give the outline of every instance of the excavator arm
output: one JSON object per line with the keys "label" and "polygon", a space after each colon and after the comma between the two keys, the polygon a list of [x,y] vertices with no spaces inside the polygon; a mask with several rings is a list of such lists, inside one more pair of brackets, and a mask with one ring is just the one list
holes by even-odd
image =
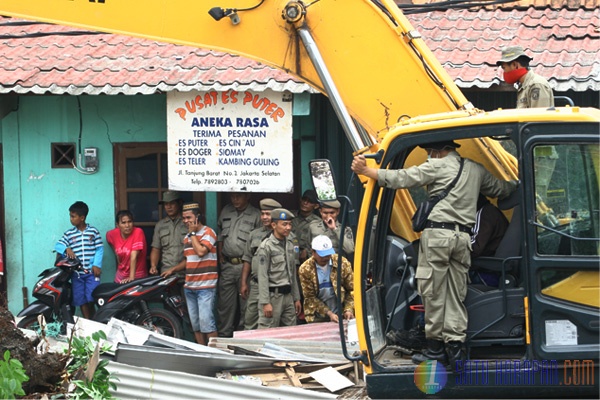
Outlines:
{"label": "excavator arm", "polygon": [[[404,118],[468,108],[472,107],[392,0],[309,0],[305,1],[273,0],[126,0],[0,0],[0,14],[34,20],[73,26],[98,31],[141,37],[154,40],[211,49],[240,55],[286,71],[328,95],[334,104],[338,95],[342,110],[336,110],[348,135],[348,128],[362,139],[350,139],[355,151],[380,141],[379,135]],[[352,119],[360,124],[366,132],[357,133]]]}

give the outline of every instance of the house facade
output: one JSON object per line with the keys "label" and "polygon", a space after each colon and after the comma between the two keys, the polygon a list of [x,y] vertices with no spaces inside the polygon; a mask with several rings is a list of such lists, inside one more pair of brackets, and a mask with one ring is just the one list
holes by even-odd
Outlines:
{"label": "house facade", "polygon": [[[311,158],[330,158],[344,192],[351,175],[349,168],[352,151],[327,99],[307,85],[282,72],[241,57],[194,48],[0,17],[0,159],[2,171],[0,233],[3,242],[6,271],[1,286],[12,312],[17,313],[31,298],[31,290],[40,272],[53,265],[53,244],[69,226],[68,208],[74,201],[83,200],[91,207],[88,221],[104,233],[113,228],[115,211],[122,209],[134,209],[136,221],[150,240],[155,222],[164,215],[158,201],[163,191],[168,190],[167,92],[206,93],[210,91],[260,94],[273,92],[292,103],[293,193],[255,193],[252,200],[255,205],[263,197],[274,197],[290,209],[296,209],[301,192],[310,187],[307,164]],[[599,35],[598,5],[525,5],[518,3],[516,7],[437,11],[407,15],[436,56],[475,106],[484,110],[513,107],[516,93],[499,79],[495,63],[502,46],[515,43],[515,36],[532,52],[534,70],[550,79],[557,95],[568,95],[577,105],[598,107],[600,84],[600,62],[597,45],[592,45]],[[208,225],[215,227],[219,210],[228,202],[227,193],[189,191],[184,193],[185,199],[198,201],[204,209]],[[106,247],[102,282],[112,282],[115,272],[115,257]],[[355,182],[348,193],[358,208],[362,189]],[[557,41],[581,44],[559,47]]]}

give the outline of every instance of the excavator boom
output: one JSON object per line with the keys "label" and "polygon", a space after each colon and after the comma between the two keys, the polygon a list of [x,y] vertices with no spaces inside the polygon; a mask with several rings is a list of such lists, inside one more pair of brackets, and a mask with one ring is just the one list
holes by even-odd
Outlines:
{"label": "excavator boom", "polygon": [[268,0],[172,0],[167,2],[160,0],[0,0],[0,14],[34,20],[73,26],[98,31],[121,34],[238,54],[286,71],[331,97],[327,84],[315,68],[299,30],[312,39],[328,70],[342,102],[351,117],[362,125],[375,142],[379,133],[385,132],[402,118],[472,107],[392,0],[316,0],[310,1]]}

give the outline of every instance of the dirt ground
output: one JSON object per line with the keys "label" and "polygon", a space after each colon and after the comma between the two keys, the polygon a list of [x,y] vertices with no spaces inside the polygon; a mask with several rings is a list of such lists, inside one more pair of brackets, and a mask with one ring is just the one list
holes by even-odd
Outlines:
{"label": "dirt ground", "polygon": [[14,317],[7,309],[2,307],[0,310],[0,356],[2,356],[6,350],[10,350],[11,357],[20,360],[30,380],[24,383],[23,388],[27,395],[26,398],[38,398],[45,394],[49,397],[53,394],[57,394],[62,392],[60,385],[62,376],[66,365],[66,358],[64,354],[53,353],[39,354],[36,353],[35,347],[39,341],[33,342],[26,337],[14,324]]}

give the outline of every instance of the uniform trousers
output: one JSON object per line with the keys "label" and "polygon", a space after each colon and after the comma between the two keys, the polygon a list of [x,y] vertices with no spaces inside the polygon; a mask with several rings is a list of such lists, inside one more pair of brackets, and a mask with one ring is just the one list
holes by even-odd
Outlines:
{"label": "uniform trousers", "polygon": [[420,242],[418,266],[416,274],[418,290],[422,298],[425,311],[425,331],[427,339],[439,340],[444,342],[455,341],[464,342],[466,337],[467,321],[467,313],[464,302],[467,290],[467,278],[470,265],[470,235],[463,232],[445,229],[428,228],[424,230]]}
{"label": "uniform trousers", "polygon": [[258,311],[258,300],[259,294],[258,287],[258,283],[250,280],[249,288],[249,293],[248,297],[246,301],[246,306],[244,322],[244,330],[252,330],[257,329],[258,325],[258,320],[259,316]]}
{"label": "uniform trousers", "polygon": [[218,297],[217,304],[218,326],[219,336],[226,337],[233,337],[233,331],[238,327],[239,320],[245,315],[245,309],[246,301],[240,296],[241,284],[241,277],[243,264],[234,264],[224,261],[221,265],[218,283]]}
{"label": "uniform trousers", "polygon": [[276,293],[270,292],[270,303],[273,309],[272,318],[268,318],[264,316],[263,307],[259,305],[258,310],[259,315],[258,322],[258,329],[277,327],[282,326],[292,326],[296,325],[296,316],[294,303],[292,293],[286,294]]}

